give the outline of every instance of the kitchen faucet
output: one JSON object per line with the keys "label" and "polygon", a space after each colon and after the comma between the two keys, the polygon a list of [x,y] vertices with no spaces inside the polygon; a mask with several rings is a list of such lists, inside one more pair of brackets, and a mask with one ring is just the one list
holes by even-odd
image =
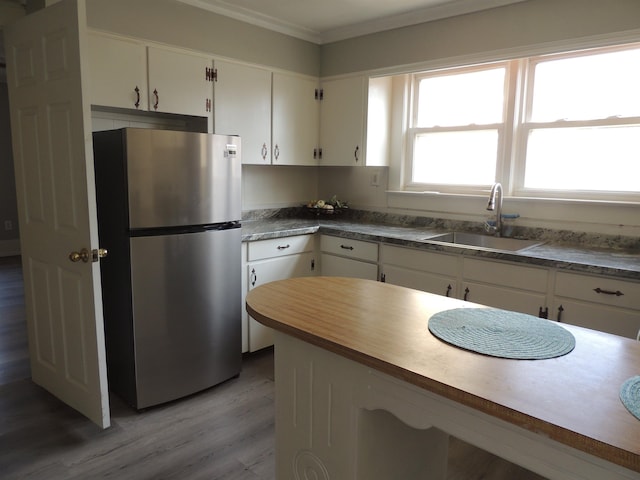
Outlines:
{"label": "kitchen faucet", "polygon": [[496,182],[492,186],[487,207],[487,210],[496,212],[496,216],[495,225],[490,225],[487,221],[485,224],[485,231],[495,234],[497,236],[502,236],[502,211],[503,191],[501,183]]}

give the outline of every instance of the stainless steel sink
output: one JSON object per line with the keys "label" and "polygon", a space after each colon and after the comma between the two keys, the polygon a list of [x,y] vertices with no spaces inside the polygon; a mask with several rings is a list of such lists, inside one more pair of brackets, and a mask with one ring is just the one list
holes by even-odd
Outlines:
{"label": "stainless steel sink", "polygon": [[521,251],[544,243],[536,240],[526,240],[510,238],[498,237],[480,234],[457,232],[448,233],[425,238],[424,241],[438,243],[442,243],[496,250],[516,252]]}

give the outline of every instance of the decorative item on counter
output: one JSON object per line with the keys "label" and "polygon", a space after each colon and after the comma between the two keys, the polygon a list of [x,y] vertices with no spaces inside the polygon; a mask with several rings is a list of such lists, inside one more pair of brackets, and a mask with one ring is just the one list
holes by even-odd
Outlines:
{"label": "decorative item on counter", "polygon": [[344,209],[348,208],[347,201],[339,200],[335,194],[330,200],[326,201],[321,199],[319,200],[313,200],[307,203],[305,206],[308,211],[315,215],[330,215],[339,213]]}

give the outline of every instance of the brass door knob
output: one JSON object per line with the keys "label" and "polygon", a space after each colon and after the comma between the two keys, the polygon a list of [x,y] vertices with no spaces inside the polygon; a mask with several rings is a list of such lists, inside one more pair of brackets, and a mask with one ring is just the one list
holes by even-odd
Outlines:
{"label": "brass door knob", "polygon": [[80,252],[74,251],[69,254],[69,259],[73,262],[77,262],[81,260],[85,263],[87,263],[91,257],[92,262],[97,262],[101,258],[107,257],[108,251],[102,248],[97,249],[93,249],[90,253],[88,249],[84,248]]}
{"label": "brass door knob", "polygon": [[83,248],[80,252],[74,251],[69,254],[69,259],[73,262],[77,262],[81,260],[86,263],[89,259],[90,253],[86,248]]}
{"label": "brass door knob", "polygon": [[100,258],[105,258],[108,254],[108,250],[103,248],[99,248],[97,249],[93,249],[92,252],[92,261],[95,262],[99,261]]}

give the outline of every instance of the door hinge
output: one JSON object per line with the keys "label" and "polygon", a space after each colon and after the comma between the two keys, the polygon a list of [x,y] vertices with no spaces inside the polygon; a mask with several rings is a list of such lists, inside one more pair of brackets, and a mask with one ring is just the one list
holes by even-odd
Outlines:
{"label": "door hinge", "polygon": [[217,69],[206,67],[205,70],[205,75],[206,81],[217,81]]}
{"label": "door hinge", "polygon": [[323,100],[324,92],[323,94],[323,89],[317,89],[316,87],[315,92],[315,100]]}

